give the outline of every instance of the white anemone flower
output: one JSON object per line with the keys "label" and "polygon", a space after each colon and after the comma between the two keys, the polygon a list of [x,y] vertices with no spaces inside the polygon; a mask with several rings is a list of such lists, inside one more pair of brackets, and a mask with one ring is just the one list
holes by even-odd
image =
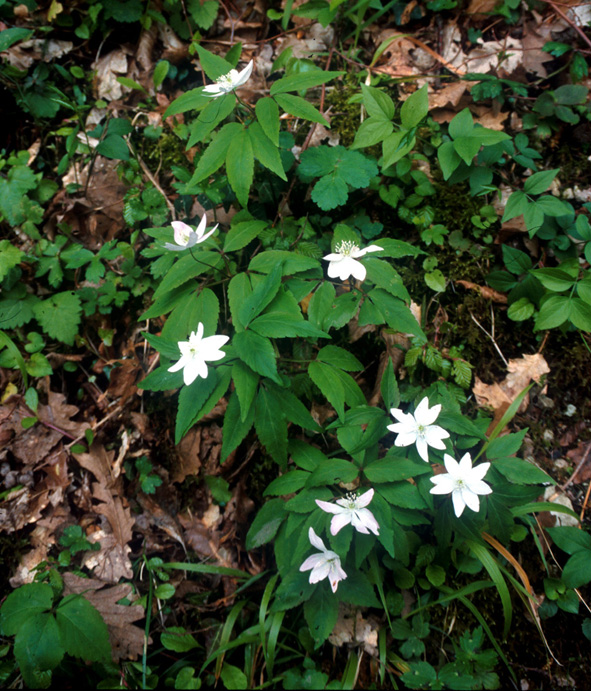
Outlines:
{"label": "white anemone flower", "polygon": [[448,473],[436,475],[430,479],[435,486],[429,491],[433,494],[451,494],[455,513],[459,518],[467,505],[473,511],[478,512],[480,507],[479,495],[486,495],[492,493],[492,488],[482,480],[490,466],[490,462],[482,463],[473,468],[470,454],[466,453],[461,459],[459,463],[455,461],[453,457],[448,454],[444,454],[444,462]]}
{"label": "white anemone flower", "polygon": [[311,570],[309,582],[314,584],[328,577],[333,593],[337,590],[338,582],[348,577],[341,565],[340,557],[333,551],[327,550],[322,540],[315,532],[311,526],[309,529],[309,539],[311,544],[322,552],[315,554],[308,557],[301,565],[299,569],[301,572]]}
{"label": "white anemone flower", "polygon": [[203,91],[205,95],[214,98],[224,95],[233,91],[238,87],[243,85],[250,78],[254,64],[252,59],[245,68],[240,72],[235,69],[230,70],[230,72],[216,79],[214,84],[208,85],[204,87]]}
{"label": "white anemone flower", "polygon": [[195,230],[183,222],[177,221],[173,221],[171,224],[174,230],[174,238],[176,244],[167,243],[163,246],[168,250],[181,251],[203,242],[209,238],[215,231],[219,224],[217,224],[207,233],[205,233],[207,222],[206,216],[204,214],[195,232]]}
{"label": "white anemone flower", "polygon": [[425,396],[417,407],[414,414],[404,413],[401,409],[393,408],[389,411],[398,422],[386,428],[398,435],[395,441],[395,446],[405,447],[414,443],[420,456],[424,461],[428,462],[428,446],[442,450],[446,448],[442,440],[450,436],[448,432],[441,427],[433,424],[440,413],[441,405],[435,405],[429,409],[429,400]]}
{"label": "white anemone flower", "polygon": [[336,535],[342,528],[350,523],[359,532],[365,534],[373,533],[379,535],[379,524],[370,510],[366,508],[373,498],[374,492],[373,488],[363,494],[359,495],[352,493],[347,494],[344,498],[337,500],[335,504],[320,500],[316,500],[316,504],[323,510],[329,513],[335,514],[331,521],[331,535]]}
{"label": "white anemone flower", "polygon": [[381,251],[383,248],[375,245],[371,245],[361,250],[353,241],[343,241],[335,247],[335,252],[327,255],[322,259],[329,261],[328,272],[328,276],[332,278],[338,278],[343,281],[347,279],[352,275],[356,279],[360,281],[364,281],[366,277],[366,268],[357,259],[369,252]]}
{"label": "white anemone flower", "polygon": [[183,369],[183,377],[185,385],[189,385],[199,377],[207,378],[208,372],[206,361],[217,361],[223,358],[226,354],[219,349],[229,340],[229,336],[215,335],[203,338],[204,326],[200,321],[196,332],[191,333],[188,341],[177,343],[182,356],[180,360],[168,369],[169,372],[175,372]]}

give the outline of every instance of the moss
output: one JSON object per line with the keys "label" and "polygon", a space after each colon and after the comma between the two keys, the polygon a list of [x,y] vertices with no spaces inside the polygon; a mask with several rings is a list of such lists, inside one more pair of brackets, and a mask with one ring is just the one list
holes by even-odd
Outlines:
{"label": "moss", "polygon": [[141,155],[144,160],[153,171],[159,168],[163,171],[168,171],[174,166],[185,166],[189,163],[185,149],[185,143],[178,138],[175,134],[169,131],[164,131],[158,139],[150,139],[146,137],[142,137],[142,150]]}
{"label": "moss", "polygon": [[327,92],[326,99],[326,105],[331,107],[330,115],[331,127],[331,131],[339,134],[341,144],[347,147],[351,145],[355,137],[359,125],[360,103],[348,103],[351,96],[358,94],[358,85],[354,76],[350,75],[344,79],[342,84],[339,84]]}

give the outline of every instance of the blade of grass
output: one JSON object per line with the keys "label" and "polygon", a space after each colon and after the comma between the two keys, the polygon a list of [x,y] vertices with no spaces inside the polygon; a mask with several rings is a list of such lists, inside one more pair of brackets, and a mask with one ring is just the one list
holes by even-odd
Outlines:
{"label": "blade of grass", "polygon": [[506,640],[510,628],[512,616],[512,605],[509,590],[497,562],[487,549],[482,545],[472,540],[466,540],[466,543],[472,553],[482,564],[487,571],[497,590],[501,599],[504,617],[503,640]]}

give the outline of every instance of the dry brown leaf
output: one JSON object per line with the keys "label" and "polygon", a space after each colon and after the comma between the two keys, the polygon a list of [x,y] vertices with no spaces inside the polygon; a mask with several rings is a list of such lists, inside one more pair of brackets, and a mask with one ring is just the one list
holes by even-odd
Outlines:
{"label": "dry brown leaf", "polygon": [[359,610],[346,604],[340,603],[337,621],[333,630],[329,637],[329,641],[336,647],[340,647],[344,645],[352,645],[357,646],[362,645],[365,651],[371,656],[377,656],[378,634],[380,624],[373,615],[365,619]]}
{"label": "dry brown leaf", "polygon": [[41,518],[41,512],[49,503],[49,491],[38,492],[30,489],[29,487],[24,487],[8,494],[2,502],[0,506],[0,530],[11,533],[22,529],[24,526],[37,521]]}
{"label": "dry brown leaf", "polygon": [[442,88],[429,94],[429,110],[440,108],[447,106],[448,104],[454,107],[458,106],[460,100],[466,91],[472,87],[477,82],[462,81],[458,81],[446,85]]}
{"label": "dry brown leaf", "polygon": [[137,498],[139,503],[144,510],[144,518],[152,525],[162,530],[175,540],[182,546],[186,553],[185,543],[181,535],[181,528],[171,515],[164,510],[154,499],[147,495],[140,493]]}
{"label": "dry brown leaf", "polygon": [[117,77],[127,75],[128,67],[128,55],[126,51],[120,48],[102,57],[97,61],[93,63],[91,67],[95,70],[94,85],[97,98],[109,101],[120,99],[125,91],[130,91],[129,87],[125,87],[117,81]]}
{"label": "dry brown leaf", "polygon": [[200,455],[201,445],[201,427],[198,426],[191,429],[185,436],[176,448],[176,454],[172,462],[171,477],[171,482],[183,482],[188,475],[198,475],[202,464]]}
{"label": "dry brown leaf", "polygon": [[484,297],[498,303],[503,304],[507,304],[507,296],[487,286],[481,286],[472,282],[463,280],[457,280],[454,282],[468,289],[477,291]]}
{"label": "dry brown leaf", "polygon": [[[525,355],[521,358],[509,360],[507,377],[500,384],[495,382],[491,385],[485,384],[476,376],[473,392],[479,406],[490,406],[496,411],[507,408],[531,381],[540,382],[542,376],[550,372],[548,365],[542,354],[537,353],[533,355]],[[529,403],[529,396],[525,396],[519,410],[524,411]]]}
{"label": "dry brown leaf", "polygon": [[117,582],[121,577],[131,578],[133,574],[129,557],[130,548],[128,544],[132,537],[132,529],[135,521],[129,508],[124,506],[120,495],[119,466],[113,462],[115,452],[107,452],[102,445],[95,442],[87,453],[78,454],[74,456],[81,466],[92,472],[98,481],[92,484],[93,499],[98,500],[99,504],[93,505],[94,511],[104,517],[108,523],[108,531],[106,525],[88,537],[91,542],[100,542],[101,551],[88,553],[85,560],[85,565],[94,570],[95,575],[108,582]]}
{"label": "dry brown leaf", "polygon": [[143,653],[144,632],[141,628],[134,626],[133,622],[140,620],[144,617],[144,608],[138,605],[127,606],[116,604],[123,598],[130,598],[133,587],[129,584],[122,584],[111,587],[103,587],[105,582],[95,579],[82,578],[72,573],[65,573],[63,577],[64,581],[64,595],[79,594],[86,598],[100,613],[108,627],[113,656],[113,660],[128,659],[134,660]]}

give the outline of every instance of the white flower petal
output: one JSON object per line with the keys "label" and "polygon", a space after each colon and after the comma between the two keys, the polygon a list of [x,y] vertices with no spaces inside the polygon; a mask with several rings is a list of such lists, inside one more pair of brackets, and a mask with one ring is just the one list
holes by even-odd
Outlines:
{"label": "white flower petal", "polygon": [[342,254],[335,253],[331,253],[323,257],[324,260],[331,262],[339,262],[345,258]]}
{"label": "white flower petal", "polygon": [[444,463],[447,470],[450,475],[453,476],[458,472],[459,466],[458,464],[452,456],[448,454],[444,454]]}
{"label": "white flower petal", "polygon": [[314,568],[320,563],[325,561],[325,558],[324,554],[315,554],[310,556],[303,562],[299,568],[299,571],[303,572]]}
{"label": "white flower petal", "polygon": [[234,88],[243,85],[250,77],[253,69],[254,63],[252,59],[248,64],[237,76],[234,82]]}
{"label": "white flower petal", "polygon": [[435,486],[430,489],[430,493],[435,494],[449,494],[453,491],[455,487],[455,483],[449,474],[441,474],[433,476],[429,479]]}
{"label": "white flower petal", "polygon": [[366,253],[371,252],[382,251],[383,249],[384,248],[374,245],[367,246],[368,247],[354,251],[353,256],[356,258],[364,256]]}
{"label": "white flower petal", "polygon": [[[319,500],[315,500],[317,505],[323,510],[329,513],[339,514],[346,510],[341,507],[326,501]],[[343,500],[338,500],[341,501]]]}
{"label": "white flower petal", "polygon": [[376,535],[379,535],[379,524],[370,510],[365,508],[361,508],[357,513],[359,517],[364,526],[370,531]]}
{"label": "white flower petal", "polygon": [[179,361],[170,367],[169,367],[167,371],[170,372],[176,372],[184,368],[185,366],[185,361],[183,357],[179,360]]}
{"label": "white flower petal", "polygon": [[472,461],[470,453],[466,453],[459,462],[459,468],[463,476],[470,474],[472,470]]}
{"label": "white flower petal", "polygon": [[216,230],[217,229],[219,224],[216,224],[209,232],[205,234],[200,238],[199,242],[203,242],[213,235],[213,234]]}
{"label": "white flower petal", "polygon": [[417,437],[416,442],[416,448],[420,456],[425,462],[429,462],[428,453],[428,444],[426,440],[422,437]]}
{"label": "white flower petal", "polygon": [[452,493],[452,499],[455,513],[457,517],[460,517],[465,507],[465,504],[462,498],[462,493],[458,490],[454,490]]}
{"label": "white flower petal", "polygon": [[[399,433],[399,434],[394,443],[396,447],[405,447],[415,443],[417,441],[417,437],[416,433],[412,432],[408,432],[406,433]],[[396,425],[392,425],[387,428],[390,429]]]}
{"label": "white flower petal", "polygon": [[429,408],[429,401],[427,397],[424,397],[416,408],[414,416],[418,423],[424,426],[431,425],[437,418],[441,410],[441,405],[439,404]]}
{"label": "white flower petal", "polygon": [[492,488],[488,484],[483,481],[479,480],[471,480],[469,483],[469,489],[476,494],[481,495],[487,495],[492,493]]}
{"label": "white flower petal", "polygon": [[351,274],[358,280],[362,282],[364,281],[366,277],[367,271],[364,265],[360,262],[356,260],[351,258]]}
{"label": "white flower petal", "polygon": [[446,447],[442,440],[449,437],[449,433],[442,428],[438,426],[431,425],[425,429],[424,434],[424,438],[427,444],[432,447],[441,450],[445,449]]}
{"label": "white flower petal", "polygon": [[475,480],[482,480],[488,471],[490,467],[490,462],[486,462],[480,464],[472,469],[472,478]]}
{"label": "white flower petal", "polygon": [[324,552],[327,551],[323,541],[315,532],[311,526],[309,529],[309,539],[311,544],[318,549]]}
{"label": "white flower petal", "polygon": [[473,511],[478,512],[480,508],[479,496],[466,487],[465,487],[461,489],[461,494],[463,502]]}
{"label": "white flower petal", "polygon": [[363,508],[369,505],[373,498],[374,494],[374,489],[372,488],[357,497],[356,504],[357,508]]}
{"label": "white flower petal", "polygon": [[331,529],[330,531],[333,536],[337,534],[343,527],[351,523],[353,512],[347,511],[338,514],[334,516],[331,521]]}
{"label": "white flower petal", "polygon": [[331,566],[329,562],[325,559],[319,563],[313,568],[308,581],[312,584],[316,583],[322,580],[328,576],[331,570]]}

